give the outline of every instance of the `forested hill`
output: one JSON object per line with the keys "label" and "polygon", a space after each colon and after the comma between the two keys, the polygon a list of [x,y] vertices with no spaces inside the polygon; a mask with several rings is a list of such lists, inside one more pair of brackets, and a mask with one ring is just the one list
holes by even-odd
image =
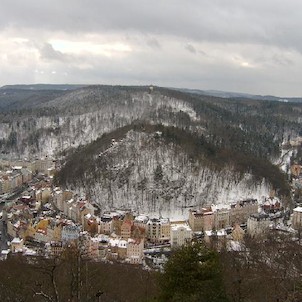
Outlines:
{"label": "forested hill", "polygon": [[186,99],[190,104],[200,119],[200,123],[205,127],[207,135],[207,140],[211,142],[216,146],[226,147],[232,149],[245,153],[253,154],[258,157],[271,159],[280,155],[280,147],[281,143],[302,134],[302,104],[296,103],[287,103],[263,100],[241,99],[228,99],[209,96],[189,94],[178,91],[162,89],[162,93],[176,99]]}
{"label": "forested hill", "polygon": [[302,134],[301,121],[302,103],[286,103],[264,100],[230,99],[201,95],[158,87],[100,86],[102,85],[80,87],[38,87],[34,89],[5,87],[0,90],[0,136],[0,150],[3,157],[30,157],[50,155],[60,158],[65,164],[57,179],[59,184],[81,191],[96,197],[101,204],[115,206],[126,205],[141,210],[174,212],[185,207],[208,202],[216,203],[251,197],[259,198],[268,194],[271,189],[275,189],[279,195],[288,195],[288,190],[284,176],[272,163],[281,157],[281,144]]}
{"label": "forested hill", "polygon": [[233,202],[237,200],[253,197],[259,199],[267,194],[274,188],[279,195],[288,195],[289,191],[285,176],[279,169],[268,161],[227,149],[219,148],[207,142],[203,135],[193,134],[176,127],[136,123],[116,130],[103,136],[87,146],[78,148],[66,158],[66,162],[61,170],[56,176],[56,183],[64,187],[77,190],[88,195],[99,203],[103,208],[124,207],[143,212],[169,215],[187,213],[187,207],[198,206],[210,203]]}
{"label": "forested hill", "polygon": [[0,149],[3,154],[12,154],[26,156],[57,154],[62,151],[92,142],[103,134],[138,121],[145,121],[152,124],[161,124],[180,128],[192,133],[202,134],[206,141],[217,147],[224,148],[266,159],[273,160],[280,156],[280,146],[282,142],[301,134],[301,117],[302,104],[242,99],[228,99],[187,93],[164,88],[154,87],[153,91],[144,86],[137,87],[115,86],[90,86],[76,89],[64,90],[44,90],[0,89],[0,110]]}

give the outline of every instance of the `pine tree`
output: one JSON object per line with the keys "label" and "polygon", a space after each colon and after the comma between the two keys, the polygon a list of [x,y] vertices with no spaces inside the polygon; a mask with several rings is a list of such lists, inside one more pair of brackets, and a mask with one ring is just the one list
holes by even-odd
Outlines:
{"label": "pine tree", "polygon": [[220,266],[218,253],[205,247],[204,245],[197,243],[182,247],[173,254],[164,267],[164,272],[159,277],[159,286],[161,290],[159,301],[173,301],[200,302],[204,301],[209,302],[218,302],[227,301],[224,290]]}

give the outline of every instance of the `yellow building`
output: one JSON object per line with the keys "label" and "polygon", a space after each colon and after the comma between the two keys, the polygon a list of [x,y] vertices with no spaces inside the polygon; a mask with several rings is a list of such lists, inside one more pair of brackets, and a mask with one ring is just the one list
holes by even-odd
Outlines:
{"label": "yellow building", "polygon": [[166,219],[162,218],[158,219],[154,218],[155,219],[150,219],[147,223],[147,239],[151,241],[152,242],[158,243],[162,243],[170,241],[170,223],[169,219]]}
{"label": "yellow building", "polygon": [[232,232],[232,236],[234,241],[242,241],[244,237],[245,232],[244,231],[240,226],[239,224],[236,224]]}
{"label": "yellow building", "polygon": [[35,237],[36,229],[31,225],[33,224],[29,223],[24,233],[24,240],[27,240],[29,238],[33,238]]}

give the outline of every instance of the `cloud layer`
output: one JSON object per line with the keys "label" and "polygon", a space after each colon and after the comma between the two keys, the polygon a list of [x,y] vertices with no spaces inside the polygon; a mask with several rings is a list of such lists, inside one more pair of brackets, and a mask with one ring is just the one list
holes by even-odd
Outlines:
{"label": "cloud layer", "polygon": [[163,86],[167,86],[222,90],[286,96],[302,96],[302,88],[298,81],[302,76],[302,39],[301,35],[302,20],[301,16],[302,2],[298,0],[268,0],[264,1],[220,0],[187,1],[169,0],[154,2],[143,0],[113,0],[109,1],[93,0],[86,1],[82,0],[42,0],[2,0],[0,14],[0,85],[16,83],[66,83],[153,84]]}

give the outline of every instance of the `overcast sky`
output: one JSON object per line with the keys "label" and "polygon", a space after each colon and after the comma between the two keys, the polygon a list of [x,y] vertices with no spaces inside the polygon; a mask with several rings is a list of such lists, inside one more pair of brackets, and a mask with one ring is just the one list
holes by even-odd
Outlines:
{"label": "overcast sky", "polygon": [[0,11],[0,85],[12,84],[51,83],[108,84],[151,84],[155,85],[202,89],[209,89],[283,96],[302,96],[302,0],[156,0],[1,0]]}

